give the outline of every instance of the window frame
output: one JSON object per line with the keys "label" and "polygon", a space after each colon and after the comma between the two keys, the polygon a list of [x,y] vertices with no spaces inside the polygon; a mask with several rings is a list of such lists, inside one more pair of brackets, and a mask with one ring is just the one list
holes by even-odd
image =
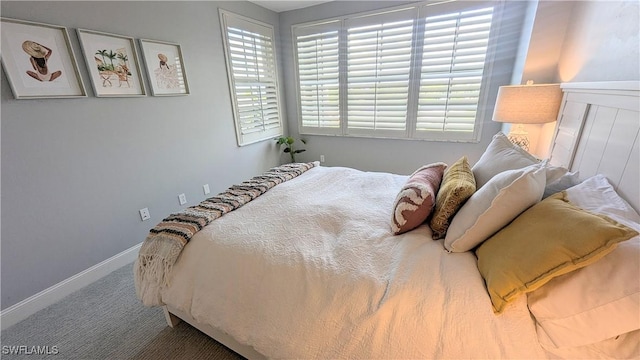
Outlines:
{"label": "window frame", "polygon": [[[299,129],[303,128],[303,123],[301,93],[299,67],[299,62],[296,37],[292,36],[293,46],[293,56],[295,69],[294,71],[296,102],[296,106],[298,118]],[[342,131],[344,121],[340,121],[338,128],[322,127],[314,128],[315,132],[308,134],[323,135],[340,135]],[[327,20],[323,20],[307,23],[315,27],[328,27],[329,30],[335,30],[335,28],[331,27],[331,24],[336,23],[340,23],[340,29],[342,26],[342,20],[338,19],[331,19]],[[339,76],[338,88],[339,94],[343,91],[342,81],[343,74],[339,72],[338,76]],[[339,49],[338,58],[338,63],[342,62],[342,53]],[[342,107],[339,105],[339,118],[343,118],[342,113]],[[338,37],[342,36],[341,31],[338,31]],[[340,40],[338,40],[338,48],[340,45]],[[300,134],[304,134],[301,131]]]}
{"label": "window frame", "polygon": [[[278,68],[278,56],[277,52],[275,30],[273,25],[219,8],[219,15],[223,44],[229,89],[233,113],[234,126],[236,133],[236,138],[238,146],[240,147],[263,141],[272,139],[282,135],[284,127],[282,102]],[[273,67],[273,86],[275,90],[275,108],[277,112],[277,127],[252,133],[244,134],[240,119],[239,110],[238,95],[235,89],[236,87],[235,75],[231,58],[228,30],[228,21],[245,23],[242,29],[246,31],[253,31],[258,34],[269,37],[271,41],[271,48]],[[268,34],[261,33],[261,31],[266,29]],[[259,28],[265,28],[258,31]]]}
{"label": "window frame", "polygon": [[[381,16],[387,18],[383,21],[393,23],[405,21],[411,21],[411,44],[409,49],[409,64],[406,83],[407,93],[407,104],[404,125],[405,129],[360,129],[349,126],[349,114],[350,110],[349,94],[345,93],[346,120],[346,132],[348,136],[369,136],[385,138],[407,138],[409,133],[409,123],[407,120],[409,111],[411,90],[414,79],[412,76],[414,72],[412,65],[415,61],[416,48],[415,43],[416,21],[416,14],[412,14],[412,18],[406,18],[401,14],[415,12],[416,6],[405,6],[390,10],[386,9],[383,13],[378,12],[361,16],[355,16],[347,19],[343,22],[345,34],[347,37],[345,56],[347,56],[345,72],[347,79],[345,86],[352,85],[348,78],[351,52],[349,50],[349,30],[374,27],[378,27],[379,22],[378,18]],[[381,82],[384,77],[376,74],[376,82]],[[376,87],[374,93],[376,103],[378,102],[377,93],[378,88]],[[359,52],[352,52],[357,60]],[[378,46],[388,45],[388,43],[381,44],[379,41]],[[361,82],[356,79],[353,83],[358,84]],[[380,90],[386,90],[389,88],[384,87]],[[353,33],[356,37],[358,33]],[[378,113],[373,116],[377,117]],[[397,25],[393,28],[397,29]],[[374,119],[373,123],[377,123]]]}
{"label": "window frame", "polygon": [[[334,23],[339,23],[339,28],[342,29],[343,25],[343,20],[339,18],[328,19],[310,22],[303,24],[296,24],[292,25],[292,47],[294,63],[295,94],[296,98],[296,106],[299,134],[322,135],[341,135],[343,131],[344,121],[339,121],[339,127],[335,128],[323,127],[318,127],[312,132],[303,132],[301,92],[300,84],[299,61],[297,47],[297,39],[293,29],[301,25],[301,29],[312,27],[326,27],[330,30],[336,30],[330,25]],[[338,57],[339,69],[341,61],[343,63],[343,51],[340,51],[341,37],[343,36],[342,31],[338,29],[338,46],[339,50]],[[338,90],[340,95],[344,91],[343,80],[344,74],[339,71],[339,77]],[[339,119],[344,118],[343,113],[343,109],[339,102]]]}
{"label": "window frame", "polygon": [[[295,24],[291,25],[291,37],[294,65],[295,90],[298,128],[299,133],[305,135],[330,135],[346,137],[358,137],[432,141],[476,143],[480,141],[483,124],[487,116],[487,110],[490,90],[493,86],[492,77],[494,62],[497,51],[497,43],[500,36],[500,27],[503,20],[504,5],[502,1],[489,0],[470,2],[451,1],[439,0],[435,1],[425,1],[414,4],[396,6],[348,15]],[[348,28],[345,23],[349,20],[400,11],[404,9],[411,9],[415,10],[412,49],[412,60],[410,66],[410,72],[407,114],[406,131],[376,134],[364,132],[350,132],[348,128],[347,107],[347,36]],[[476,113],[473,132],[469,132],[464,136],[460,136],[461,132],[449,131],[435,132],[417,131],[416,127],[422,63],[423,42],[426,17],[448,14],[454,12],[464,12],[479,9],[493,6],[492,17]],[[301,31],[312,32],[313,26],[322,26],[331,23],[339,23],[339,72],[340,76],[339,89],[340,127],[335,129],[304,127],[302,121],[300,83],[298,71],[298,59],[297,38]]]}

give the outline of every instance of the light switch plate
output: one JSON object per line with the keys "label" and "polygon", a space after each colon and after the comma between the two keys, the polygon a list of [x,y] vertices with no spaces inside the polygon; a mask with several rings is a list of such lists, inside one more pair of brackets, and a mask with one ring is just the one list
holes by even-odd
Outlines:
{"label": "light switch plate", "polygon": [[203,190],[205,195],[209,194],[210,192],[209,184],[205,184],[204,186],[203,184]]}
{"label": "light switch plate", "polygon": [[178,195],[180,205],[183,205],[187,203],[186,195],[183,193]]}

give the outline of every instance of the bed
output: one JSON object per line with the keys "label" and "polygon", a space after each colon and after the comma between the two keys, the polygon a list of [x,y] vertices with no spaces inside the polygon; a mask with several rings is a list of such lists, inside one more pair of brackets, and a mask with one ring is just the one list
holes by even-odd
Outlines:
{"label": "bed", "polygon": [[[639,96],[639,82],[563,83],[564,97],[552,143],[550,159],[541,162],[505,142],[505,136],[499,133],[473,168],[464,157],[454,164],[430,164],[408,176],[310,164],[302,171],[247,196],[247,185],[234,190],[243,190],[241,204],[225,199],[225,209],[209,220],[190,234],[171,266],[161,265],[153,272],[145,270],[153,256],[140,256],[136,264],[136,289],[144,305],[163,306],[168,325],[173,326],[182,319],[247,358],[575,358],[638,357],[640,353],[640,291],[637,278],[640,268],[640,215]],[[588,217],[587,224],[603,221],[603,235],[592,236],[594,249],[573,259],[577,263],[540,270],[554,276],[543,279],[538,275],[502,294],[500,275],[493,275],[503,259],[518,259],[504,249],[511,246],[521,226],[529,226],[557,208]],[[417,178],[427,185],[418,190],[408,185]],[[417,209],[430,208],[426,223]],[[544,237],[554,235],[553,226],[545,227]],[[531,255],[532,268],[544,262]],[[473,179],[454,177],[458,169]],[[565,315],[577,307],[581,314]],[[445,198],[440,191],[453,188]],[[416,192],[417,200],[403,191]],[[473,181],[473,192],[464,186]],[[539,231],[530,227],[524,233]]]}

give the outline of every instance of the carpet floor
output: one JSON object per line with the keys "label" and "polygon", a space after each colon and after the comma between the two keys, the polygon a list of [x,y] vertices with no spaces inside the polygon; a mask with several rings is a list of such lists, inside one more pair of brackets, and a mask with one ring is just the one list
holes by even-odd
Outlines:
{"label": "carpet floor", "polygon": [[[133,281],[133,264],[129,264],[94,283],[68,296],[61,301],[40,311],[21,322],[1,332],[0,339],[2,346],[2,359],[100,359],[209,359],[222,360],[243,358],[184,322],[172,329],[167,326],[162,309],[144,307],[136,297]],[[36,355],[33,346],[39,346],[44,355]],[[18,346],[27,346],[21,350],[21,354],[14,354]],[[8,354],[13,347],[14,353]]]}

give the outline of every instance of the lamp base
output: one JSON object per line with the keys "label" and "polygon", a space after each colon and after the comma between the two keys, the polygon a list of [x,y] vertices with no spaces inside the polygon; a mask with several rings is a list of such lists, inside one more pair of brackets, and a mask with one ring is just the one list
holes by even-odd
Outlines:
{"label": "lamp base", "polygon": [[523,149],[528,152],[530,143],[527,136],[528,134],[524,128],[522,124],[517,124],[515,129],[509,132],[508,138],[512,143],[519,146]]}

